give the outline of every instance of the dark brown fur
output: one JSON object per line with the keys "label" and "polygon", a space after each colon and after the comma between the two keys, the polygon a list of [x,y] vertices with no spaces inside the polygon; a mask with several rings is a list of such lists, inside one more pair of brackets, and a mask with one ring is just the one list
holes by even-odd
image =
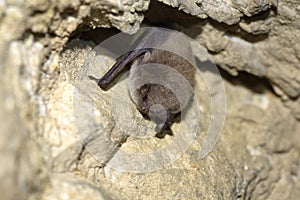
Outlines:
{"label": "dark brown fur", "polygon": [[[104,90],[108,88],[110,83],[123,71],[128,64],[132,62],[130,73],[130,85],[129,90],[130,96],[139,111],[143,114],[150,117],[157,125],[155,129],[158,133],[170,128],[170,127],[174,121],[174,117],[178,114],[185,108],[193,94],[193,88],[195,84],[195,77],[194,79],[195,72],[194,63],[195,63],[189,41],[180,38],[175,34],[174,40],[171,39],[166,41],[165,43],[170,49],[180,49],[174,53],[163,50],[150,48],[146,49],[136,49],[121,56],[116,63],[101,79],[97,80],[100,87]],[[168,82],[172,83],[175,88],[179,89],[179,94],[175,94],[171,89],[162,84],[150,83],[146,83],[139,86],[135,81],[137,78],[142,80],[147,78],[147,74],[142,65],[145,64],[152,64],[156,63],[167,66],[173,69],[176,73],[180,73],[185,81],[190,85],[189,90],[182,82],[176,82],[176,78],[166,75],[166,79],[169,78]],[[151,111],[151,107],[155,105],[161,105],[164,109],[155,109]],[[181,57],[179,54],[184,54],[186,58]],[[159,76],[162,72],[154,72]],[[179,96],[181,99],[181,104],[178,98]],[[176,46],[177,43],[180,46]]]}

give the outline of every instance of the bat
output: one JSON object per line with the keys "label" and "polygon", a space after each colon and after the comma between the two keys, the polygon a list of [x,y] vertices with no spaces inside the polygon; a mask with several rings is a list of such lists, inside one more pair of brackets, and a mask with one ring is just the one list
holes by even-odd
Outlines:
{"label": "bat", "polygon": [[[135,48],[117,58],[115,63],[102,78],[98,79],[90,75],[89,78],[96,81],[99,87],[103,90],[108,90],[113,82],[126,70],[130,68],[129,83],[129,94],[132,101],[143,116],[150,118],[156,124],[155,131],[158,135],[167,130],[169,130],[175,119],[187,105],[193,94],[193,88],[195,84],[195,59],[188,39],[182,34],[170,32],[166,34],[161,35],[157,28],[149,28],[139,37]],[[160,77],[161,81],[159,83],[157,80],[151,81],[158,78],[155,77]],[[174,92],[176,89],[176,95]]]}

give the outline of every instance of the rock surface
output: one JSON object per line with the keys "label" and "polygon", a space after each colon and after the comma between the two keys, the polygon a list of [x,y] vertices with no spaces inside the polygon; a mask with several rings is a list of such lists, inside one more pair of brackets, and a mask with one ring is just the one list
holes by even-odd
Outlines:
{"label": "rock surface", "polygon": [[[30,1],[10,1],[0,0],[0,115],[1,119],[0,152],[1,156],[0,179],[1,199],[130,199],[289,199],[297,199],[300,195],[300,105],[300,5],[298,0],[227,1],[201,0],[190,1],[174,0],[139,0],[135,1],[121,0],[48,1],[44,0]],[[88,56],[96,57],[92,50],[98,42],[116,33],[100,28],[114,28],[127,33],[133,33],[138,30],[143,20],[147,23],[157,24],[172,21],[176,27],[203,45],[210,53],[213,61],[222,68],[227,100],[227,115],[222,134],[218,143],[210,154],[202,160],[198,155],[205,133],[200,131],[197,137],[181,157],[171,164],[151,173],[135,173],[123,172],[110,168],[108,164],[119,150],[120,145],[128,150],[136,150],[147,151],[150,147],[168,144],[174,137],[166,136],[165,140],[157,140],[145,141],[145,145],[138,149],[140,143],[123,135],[115,126],[115,122],[111,118],[111,110],[106,100],[111,94],[95,96],[103,98],[103,103],[96,103],[95,117],[101,121],[99,130],[95,131],[93,121],[86,119],[87,126],[77,123],[76,118],[83,110],[74,114],[74,100],[78,79]],[[203,128],[209,124],[207,120],[210,109],[204,90],[200,100],[203,104],[203,117],[199,123]],[[107,140],[97,140],[98,135],[78,136],[77,129],[87,127],[86,132],[106,133]],[[108,57],[98,57],[97,64],[108,66],[114,61]],[[100,160],[94,157],[94,152],[99,153]],[[101,143],[100,149],[90,150]],[[146,123],[141,116],[138,123]]]}

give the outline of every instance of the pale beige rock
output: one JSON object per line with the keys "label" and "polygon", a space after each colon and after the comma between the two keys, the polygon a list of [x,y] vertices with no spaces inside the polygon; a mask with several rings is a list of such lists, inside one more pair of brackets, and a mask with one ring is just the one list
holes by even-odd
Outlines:
{"label": "pale beige rock", "polygon": [[52,174],[52,178],[50,184],[52,185],[46,189],[43,193],[41,200],[51,200],[55,199],[76,200],[88,199],[95,200],[105,200],[116,199],[111,196],[112,195],[107,193],[102,189],[98,187],[94,187],[92,183],[80,178],[77,178],[69,174]]}
{"label": "pale beige rock", "polygon": [[[83,143],[76,131],[78,125],[74,119],[73,94],[80,69],[84,64],[84,59],[93,47],[93,43],[79,40],[66,44],[79,35],[83,35],[92,28],[114,28],[129,33],[136,32],[143,20],[145,12],[149,9],[150,0],[122,0],[48,1],[44,0],[26,1],[0,1],[0,156],[1,160],[0,173],[0,181],[1,199],[126,199],[271,199],[298,199],[300,190],[299,153],[299,120],[300,70],[300,31],[300,6],[298,0],[285,0],[239,1],[235,0],[219,1],[198,1],[160,0],[166,5],[173,6],[174,20],[168,19],[175,23],[180,20],[178,12],[188,19],[181,24],[182,31],[189,34],[209,50],[214,61],[225,70],[238,78],[233,79],[224,73],[227,99],[227,117],[222,137],[210,155],[202,161],[198,156],[204,132],[200,132],[199,136],[185,153],[171,165],[152,173],[136,174],[117,171],[105,166],[114,156],[119,149],[118,145],[123,142],[124,137],[111,118],[109,103],[97,102],[98,109],[102,112],[95,112],[95,116],[102,120],[101,133],[105,133],[110,141],[95,141],[96,134],[87,134],[88,143]],[[168,136],[166,140],[148,141],[147,147],[138,149],[147,152],[152,146],[165,144],[173,138]],[[130,151],[142,146],[137,141],[129,138],[123,145]],[[210,108],[203,106],[203,117],[201,124],[205,126],[208,122]],[[102,147],[93,149],[100,156],[101,160],[96,160],[87,148],[100,143]],[[269,87],[260,88],[265,84],[264,77],[272,85],[276,94],[281,97],[275,96]],[[88,125],[81,125],[89,128],[87,133],[93,133],[94,122],[87,119]],[[112,62],[111,58],[98,58],[104,66]],[[95,38],[106,37],[105,29],[95,33]],[[152,12],[165,13],[162,4],[158,3],[158,9]],[[199,90],[204,104],[209,101],[204,92]],[[137,122],[146,123],[141,116]]]}
{"label": "pale beige rock", "polygon": [[149,0],[128,1],[118,0],[108,0],[104,1],[91,1],[91,5],[92,7],[88,22],[93,28],[100,27],[115,27],[125,32],[136,32],[139,27],[143,19],[143,15],[139,13],[145,11],[146,11],[149,5]]}

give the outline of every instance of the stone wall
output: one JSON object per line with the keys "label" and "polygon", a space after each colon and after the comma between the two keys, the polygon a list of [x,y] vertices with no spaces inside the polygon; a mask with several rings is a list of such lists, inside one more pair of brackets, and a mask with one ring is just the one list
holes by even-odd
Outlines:
{"label": "stone wall", "polygon": [[[0,0],[0,131],[0,152],[1,156],[0,179],[1,199],[197,199],[297,199],[300,195],[300,105],[300,4],[298,0],[263,0],[259,1],[233,0],[196,0],[192,1],[178,0],[104,0],[48,1],[44,0],[28,1]],[[200,159],[198,154],[202,139],[199,135],[184,154],[172,164],[160,170],[149,173],[129,173],[111,169],[95,159],[76,132],[77,128],[74,116],[74,91],[80,70],[84,67],[86,58],[94,54],[92,50],[98,42],[121,31],[130,34],[135,33],[141,25],[153,25],[170,24],[174,26],[204,46],[220,69],[224,82],[227,100],[226,111],[226,119],[221,137],[212,152],[205,159]],[[100,117],[103,129],[117,144],[123,140],[110,120],[111,114],[105,105],[99,103],[98,108],[103,108]],[[109,159],[118,146],[108,146],[102,145],[98,150],[103,153],[105,159]],[[104,58],[98,62],[106,66],[113,61]],[[128,148],[133,148],[136,143],[129,139],[126,143]],[[204,120],[200,124],[206,127],[208,122]]]}

